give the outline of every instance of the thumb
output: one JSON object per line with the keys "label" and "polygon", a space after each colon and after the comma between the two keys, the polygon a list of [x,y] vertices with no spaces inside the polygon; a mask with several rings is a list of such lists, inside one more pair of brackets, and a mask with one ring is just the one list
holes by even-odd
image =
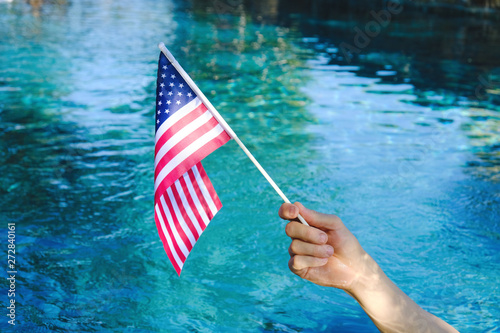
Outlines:
{"label": "thumb", "polygon": [[295,202],[294,205],[298,207],[300,215],[307,221],[310,225],[320,229],[329,230],[336,230],[344,227],[344,225],[339,217],[335,215],[331,214],[326,214],[322,213],[309,209],[304,206],[299,202]]}

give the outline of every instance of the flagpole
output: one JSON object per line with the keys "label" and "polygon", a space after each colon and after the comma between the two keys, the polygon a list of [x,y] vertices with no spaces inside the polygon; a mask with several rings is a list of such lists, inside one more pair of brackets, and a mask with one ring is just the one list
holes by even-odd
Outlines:
{"label": "flagpole", "polygon": [[[160,43],[158,47],[172,64],[175,68],[198,97],[217,120],[228,134],[230,135],[254,164],[282,199],[287,203],[291,203],[285,195],[260,164],[246,147],[237,136],[236,134],[202,92],[190,77],[183,69],[166,47],[164,43]],[[309,225],[299,213],[298,218],[302,224]]]}

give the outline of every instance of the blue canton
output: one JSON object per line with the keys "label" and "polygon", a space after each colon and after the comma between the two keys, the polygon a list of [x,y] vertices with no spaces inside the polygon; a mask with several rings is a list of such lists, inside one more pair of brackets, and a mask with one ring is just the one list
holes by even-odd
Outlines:
{"label": "blue canton", "polygon": [[158,71],[157,84],[156,109],[156,131],[160,127],[162,123],[177,111],[197,97],[195,94],[175,68],[162,52],[160,54]]}

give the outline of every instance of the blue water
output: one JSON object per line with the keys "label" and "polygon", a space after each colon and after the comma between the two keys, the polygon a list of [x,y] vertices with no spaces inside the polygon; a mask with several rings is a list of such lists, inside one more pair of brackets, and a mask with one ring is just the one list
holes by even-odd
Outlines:
{"label": "blue water", "polygon": [[153,219],[153,139],[157,42],[165,42],[194,79],[292,201],[299,200],[311,208],[338,214],[392,279],[421,306],[463,331],[499,332],[500,168],[500,49],[494,23],[477,19],[466,21],[417,16],[394,21],[357,56],[347,62],[338,46],[342,41],[353,42],[352,25],[363,25],[367,18],[343,14],[327,21],[307,14],[290,13],[274,1],[263,1],[241,7],[234,0],[214,9],[214,1],[104,1],[44,2],[39,8],[17,0],[0,3],[0,205],[2,253],[7,254],[7,223],[16,223],[17,277],[15,330],[7,322],[7,281],[0,279],[1,331],[38,332],[229,332],[271,331],[294,332],[373,332],[378,331],[357,304],[342,291],[320,287],[297,278],[287,270],[289,238],[284,233],[285,222],[276,217],[280,200],[233,141],[204,159],[204,165],[224,205],[192,251],[179,279],[164,252]]}

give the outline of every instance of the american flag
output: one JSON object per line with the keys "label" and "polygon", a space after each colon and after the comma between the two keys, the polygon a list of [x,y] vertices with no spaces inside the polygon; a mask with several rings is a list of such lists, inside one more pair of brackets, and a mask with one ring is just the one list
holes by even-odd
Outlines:
{"label": "american flag", "polygon": [[215,150],[229,141],[230,137],[163,53],[160,52],[157,82],[155,152],[155,188],[154,205],[156,225],[165,250],[176,271],[180,275],[184,262],[203,231],[222,205],[206,173],[201,164],[201,160]]}

